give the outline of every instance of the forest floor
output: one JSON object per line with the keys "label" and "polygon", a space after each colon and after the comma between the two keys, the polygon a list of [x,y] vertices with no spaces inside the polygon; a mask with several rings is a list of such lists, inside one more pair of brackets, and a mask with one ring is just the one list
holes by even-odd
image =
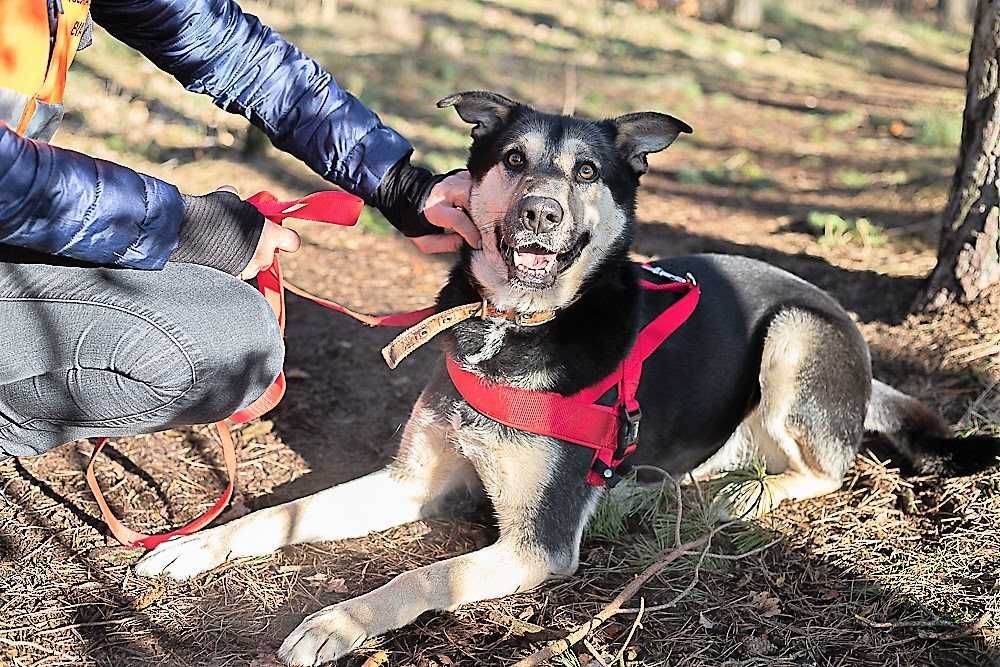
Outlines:
{"label": "forest floor", "polygon": [[[641,12],[632,3],[540,0],[387,2],[345,0],[326,18],[311,3],[246,2],[246,6],[322,62],[417,146],[417,160],[442,170],[462,164],[468,129],[433,102],[458,89],[496,89],[539,106],[601,116],[656,108],[689,121],[696,131],[653,160],[640,197],[636,253],[643,257],[710,251],[752,255],[787,269],[831,292],[855,316],[872,349],[875,374],[938,408],[964,432],[998,433],[1000,421],[1000,298],[927,316],[907,314],[921,279],[934,264],[938,214],[943,208],[958,149],[968,38],[880,11],[860,11],[836,2],[772,2],[763,29],[753,35],[685,18]],[[740,666],[771,665],[1000,665],[1000,619],[996,618],[1000,569],[1000,472],[956,479],[905,476],[873,453],[864,452],[839,493],[783,507],[755,527],[777,543],[739,561],[708,560],[687,596],[664,611],[619,617],[555,664],[654,665]],[[308,612],[379,586],[401,571],[485,545],[495,536],[488,514],[414,524],[363,539],[290,548],[270,556],[231,563],[185,584],[139,579],[130,568],[139,554],[108,543],[82,474],[91,447],[83,443],[0,466],[0,665],[271,665],[277,644]],[[289,311],[287,400],[266,420],[241,429],[239,491],[230,516],[308,494],[376,469],[391,459],[403,423],[438,353],[427,349],[390,374],[377,353],[393,332],[372,330],[293,298]],[[247,123],[216,109],[98,30],[94,47],[82,52],[70,76],[67,123],[55,142],[165,178],[194,194],[232,183],[246,195],[263,189],[293,197],[324,187],[323,181],[275,149],[247,150]],[[421,617],[413,626],[370,641],[344,665],[440,666],[509,664],[591,618],[644,564],[634,558],[637,535],[614,541],[587,538],[578,575],[509,598]],[[305,248],[287,259],[288,272],[303,286],[373,312],[429,304],[454,258],[422,256],[368,212],[359,231],[300,225]],[[190,518],[216,499],[223,473],[208,428],[115,440],[99,472],[113,504],[137,527],[151,529]],[[685,558],[641,591],[646,607],[668,601],[693,582],[695,558]]]}

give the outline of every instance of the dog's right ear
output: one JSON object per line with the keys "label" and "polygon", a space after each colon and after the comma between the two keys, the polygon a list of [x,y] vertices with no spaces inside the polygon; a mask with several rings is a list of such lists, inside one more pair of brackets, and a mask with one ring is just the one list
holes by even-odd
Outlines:
{"label": "dog's right ear", "polygon": [[499,94],[487,91],[471,91],[453,94],[437,102],[437,107],[442,109],[453,105],[462,120],[473,125],[472,138],[478,139],[495,131],[507,122],[515,108],[520,104]]}
{"label": "dog's right ear", "polygon": [[681,133],[691,133],[692,129],[688,124],[670,115],[654,112],[640,112],[623,115],[611,121],[617,129],[616,145],[637,175],[645,174],[648,169],[647,154],[661,151],[669,147]]}

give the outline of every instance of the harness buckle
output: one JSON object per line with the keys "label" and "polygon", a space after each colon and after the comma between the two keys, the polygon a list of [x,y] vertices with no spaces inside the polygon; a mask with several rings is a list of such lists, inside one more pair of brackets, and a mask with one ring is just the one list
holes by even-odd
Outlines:
{"label": "harness buckle", "polygon": [[642,410],[637,407],[634,411],[630,411],[623,405],[619,429],[618,446],[614,455],[616,460],[622,459],[630,453],[628,450],[638,444],[639,428],[642,416]]}

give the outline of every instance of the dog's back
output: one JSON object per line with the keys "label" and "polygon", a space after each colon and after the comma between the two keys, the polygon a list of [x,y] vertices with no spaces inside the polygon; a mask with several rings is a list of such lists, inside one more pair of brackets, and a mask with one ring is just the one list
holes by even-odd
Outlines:
{"label": "dog's back", "polygon": [[[857,453],[865,430],[882,432],[917,470],[967,473],[988,466],[996,456],[997,442],[958,443],[937,413],[915,399],[876,381],[874,395],[869,350],[860,332],[844,309],[824,291],[785,271],[753,259],[720,255],[696,255],[663,260],[654,264],[677,275],[691,274],[702,287],[702,299],[694,315],[646,364],[639,402],[646,406],[641,445],[633,463],[653,463],[675,474],[689,473],[703,479],[759,461],[775,476],[753,513],[765,513],[784,499],[802,499],[835,490]],[[646,310],[663,307],[653,299]]]}
{"label": "dog's back", "polygon": [[[677,475],[692,471],[711,458],[715,461],[700,471],[707,476],[726,468],[739,467],[764,456],[760,446],[766,432],[749,434],[750,422],[763,401],[786,412],[790,404],[829,405],[813,393],[837,397],[839,413],[850,413],[839,427],[850,435],[842,440],[860,440],[865,407],[870,391],[871,374],[867,345],[845,311],[826,293],[793,275],[763,262],[737,256],[695,255],[662,260],[654,264],[676,275],[691,274],[701,286],[702,298],[691,319],[646,362],[639,398],[645,407],[640,442],[633,463],[653,463]],[[843,441],[836,446],[852,450],[833,457],[847,465],[857,445]],[[662,307],[662,297],[652,296],[644,308],[651,311]],[[789,456],[781,454],[778,461],[768,461],[774,471],[781,471]],[[830,419],[834,415],[798,415],[811,422]],[[720,456],[712,457],[727,440]]]}

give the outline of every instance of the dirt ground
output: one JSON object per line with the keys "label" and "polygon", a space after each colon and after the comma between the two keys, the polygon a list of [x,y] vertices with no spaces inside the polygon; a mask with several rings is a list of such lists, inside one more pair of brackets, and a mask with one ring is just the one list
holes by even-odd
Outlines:
{"label": "dirt ground", "polygon": [[[824,2],[772,3],[758,35],[638,10],[628,3],[514,1],[342,2],[325,16],[312,3],[271,2],[245,4],[317,57],[418,146],[417,158],[442,169],[460,165],[467,129],[432,103],[455,90],[492,87],[548,108],[571,106],[592,116],[659,108],[691,122],[696,132],[654,160],[639,205],[638,257],[707,251],[746,254],[775,263],[829,290],[852,312],[871,345],[876,376],[937,406],[963,432],[1000,433],[1000,294],[972,308],[952,307],[932,317],[906,314],[922,278],[933,265],[937,215],[944,203],[957,149],[967,38],[885,13]],[[764,665],[999,665],[1000,472],[953,480],[906,476],[867,451],[838,493],[782,508],[758,527],[777,544],[739,561],[710,559],[685,598],[663,611],[621,616],[554,664],[749,666]],[[0,467],[0,665],[272,665],[275,647],[308,612],[376,587],[401,571],[485,545],[494,535],[488,513],[415,524],[363,539],[290,548],[268,557],[233,562],[186,584],[137,579],[130,567],[139,554],[108,543],[81,474],[91,447],[83,442]],[[288,325],[289,396],[268,419],[241,429],[238,496],[228,516],[293,499],[373,470],[390,460],[402,425],[438,353],[426,349],[390,373],[377,353],[393,332],[368,329],[292,297]],[[245,123],[213,108],[98,31],[96,47],[83,52],[71,76],[70,116],[56,143],[128,164],[199,193],[229,182],[247,194],[266,188],[283,197],[321,189],[324,182],[276,150],[249,151]],[[578,575],[508,599],[421,617],[413,626],[371,641],[345,665],[508,665],[587,620],[641,569],[629,541],[586,540]],[[361,231],[299,225],[306,246],[287,260],[288,273],[306,287],[371,311],[421,306],[432,300],[452,259],[423,257],[368,213]],[[223,475],[209,429],[114,440],[98,474],[113,504],[141,529],[182,522],[214,502]],[[692,582],[694,559],[687,558],[643,589],[645,606],[667,602]],[[723,553],[740,553],[737,542],[723,539]]]}

